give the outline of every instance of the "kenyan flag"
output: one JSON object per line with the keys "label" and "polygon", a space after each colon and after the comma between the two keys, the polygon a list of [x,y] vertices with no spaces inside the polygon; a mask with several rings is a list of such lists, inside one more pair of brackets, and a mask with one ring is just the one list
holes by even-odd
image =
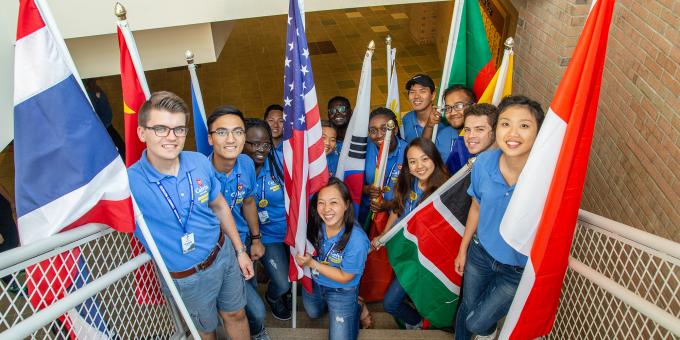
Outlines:
{"label": "kenyan flag", "polygon": [[445,63],[442,78],[440,92],[452,85],[461,84],[473,90],[477,98],[481,97],[488,84],[494,76],[495,67],[481,14],[479,0],[456,0],[453,12]]}
{"label": "kenyan flag", "polygon": [[383,238],[386,242],[389,260],[397,278],[415,305],[418,312],[436,328],[448,327],[452,325],[458,304],[462,277],[455,272],[454,263],[464,232],[464,224],[471,199],[466,195],[460,195],[461,190],[465,190],[469,184],[470,162],[457,173],[394,227]]}

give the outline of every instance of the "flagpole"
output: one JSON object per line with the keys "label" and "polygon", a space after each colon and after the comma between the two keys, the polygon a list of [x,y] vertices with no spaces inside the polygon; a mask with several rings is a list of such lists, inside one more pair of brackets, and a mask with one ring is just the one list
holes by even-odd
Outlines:
{"label": "flagpole", "polygon": [[391,57],[392,51],[391,50],[392,37],[388,34],[385,39],[386,47],[387,65],[386,63],[387,79],[387,83],[389,89],[392,67],[392,55]]}
{"label": "flagpole", "polygon": [[117,1],[114,7],[114,12],[118,19],[117,24],[121,30],[129,50],[129,54],[133,63],[138,80],[147,100],[150,96],[150,93],[144,73],[144,71],[134,38],[129,27],[126,17],[127,12],[124,6]]}
{"label": "flagpole", "polygon": [[[454,4],[446,53],[439,90],[439,94],[437,100],[437,107],[440,107],[444,105],[444,98],[440,97],[448,86],[449,77],[451,72],[452,59],[454,58],[453,52],[456,48],[457,40],[459,33],[462,14],[463,3],[468,0],[456,0]],[[438,128],[438,124],[433,127],[432,139],[433,143],[436,139]]]}
{"label": "flagpole", "polygon": [[504,93],[507,78],[508,74],[508,70],[510,59],[513,54],[514,39],[512,37],[508,37],[504,44],[504,54],[500,68],[500,72],[498,77],[497,82],[492,99],[492,105],[498,105],[502,99]]}
{"label": "flagpole", "polygon": [[204,122],[206,122],[205,110],[201,91],[199,83],[197,78],[196,71],[197,66],[195,65],[194,60],[195,54],[190,50],[185,51],[185,58],[187,62],[190,76],[191,83],[194,89],[194,94],[196,98],[197,104],[200,110],[200,113],[202,117]]}
{"label": "flagpole", "polygon": [[162,276],[165,281],[173,299],[176,304],[194,339],[200,339],[199,334],[181,297],[160,254],[160,253],[134,197],[131,192],[131,197],[134,211],[135,219],[140,230],[145,240],[153,258]]}

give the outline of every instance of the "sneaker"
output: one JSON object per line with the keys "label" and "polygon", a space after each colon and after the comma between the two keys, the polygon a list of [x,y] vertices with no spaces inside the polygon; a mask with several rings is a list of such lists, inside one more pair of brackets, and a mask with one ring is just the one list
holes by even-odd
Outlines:
{"label": "sneaker", "polygon": [[423,326],[423,321],[421,320],[418,324],[414,325],[408,324],[409,323],[404,323],[406,331],[407,330],[422,330]]}
{"label": "sneaker", "polygon": [[253,336],[251,336],[251,340],[271,340],[271,339],[266,329],[264,329],[260,334]]}
{"label": "sneaker", "polygon": [[489,335],[484,336],[480,335],[477,335],[475,339],[476,340],[492,340],[496,339],[497,333],[497,329],[495,329],[494,332]]}
{"label": "sneaker", "polygon": [[265,298],[271,309],[273,317],[279,320],[284,321],[290,320],[292,317],[292,309],[288,307],[283,298],[280,298],[276,301],[272,301],[265,293]]}

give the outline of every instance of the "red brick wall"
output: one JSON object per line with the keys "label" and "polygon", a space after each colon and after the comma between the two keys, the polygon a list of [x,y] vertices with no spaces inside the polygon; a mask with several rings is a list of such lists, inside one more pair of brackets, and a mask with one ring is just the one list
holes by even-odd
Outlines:
{"label": "red brick wall", "polygon": [[[616,5],[610,35],[607,58],[603,79],[598,117],[582,205],[584,209],[676,241],[680,241],[680,0],[619,0]],[[546,108],[566,67],[588,12],[590,0],[512,0],[520,13],[516,38],[516,64],[515,93],[524,93],[539,100]]]}

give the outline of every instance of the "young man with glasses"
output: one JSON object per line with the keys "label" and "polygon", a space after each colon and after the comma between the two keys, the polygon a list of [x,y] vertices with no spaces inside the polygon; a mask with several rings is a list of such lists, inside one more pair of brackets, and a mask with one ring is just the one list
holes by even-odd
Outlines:
{"label": "young man with glasses", "polygon": [[[256,177],[254,164],[251,158],[242,153],[246,139],[244,115],[236,108],[228,104],[217,108],[207,117],[207,124],[209,132],[208,139],[209,144],[213,146],[213,152],[210,157],[215,170],[228,206],[232,213],[241,241],[248,246],[251,260],[256,261],[264,255],[265,249],[262,243],[259,228],[257,206],[254,198],[256,187]],[[257,280],[253,278],[246,283],[246,310],[251,332],[255,339],[269,339],[264,327],[265,309],[264,304],[257,292]]]}
{"label": "young man with glasses", "polygon": [[[128,171],[131,189],[162,257],[202,339],[214,339],[219,315],[222,319],[226,333],[233,339],[250,339],[244,307],[246,303],[243,277],[249,279],[254,276],[252,263],[238,234],[232,215],[220,190],[221,186],[209,161],[200,153],[183,151],[187,130],[188,108],[182,99],[171,92],[155,92],[139,109],[137,135],[147,146],[139,161],[132,165]],[[134,232],[148,251],[148,247],[138,228]],[[162,282],[167,296],[167,287]]]}
{"label": "young man with glasses", "polygon": [[337,148],[339,151],[342,147],[342,142],[346,134],[348,125],[351,119],[353,111],[349,99],[341,96],[337,96],[330,99],[328,103],[328,119],[335,128],[337,132]]}

